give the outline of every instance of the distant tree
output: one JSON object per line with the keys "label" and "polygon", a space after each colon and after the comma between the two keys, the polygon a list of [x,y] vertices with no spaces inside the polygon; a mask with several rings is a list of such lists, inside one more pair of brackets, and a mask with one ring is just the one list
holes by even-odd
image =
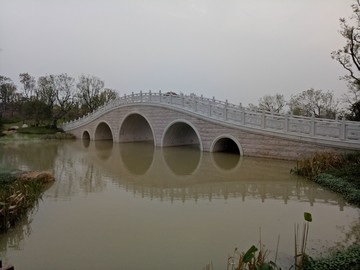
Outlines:
{"label": "distant tree", "polygon": [[345,44],[343,48],[338,50],[331,53],[332,58],[341,64],[342,67],[346,70],[348,74],[341,77],[341,79],[347,81],[349,90],[347,95],[345,93],[345,101],[349,104],[355,103],[360,100],[360,0],[356,0],[355,4],[351,5],[353,13],[348,20],[344,18],[340,18],[340,26],[341,28],[340,33],[345,39]]}
{"label": "distant tree", "polygon": [[79,91],[78,95],[81,103],[82,103],[85,108],[86,112],[91,112],[95,110],[100,106],[101,106],[100,101],[100,96],[99,98],[100,93],[103,89],[105,84],[104,83],[101,79],[95,76],[85,75],[81,75],[79,78],[79,83],[78,81],[77,87]]}
{"label": "distant tree", "polygon": [[328,91],[324,92],[321,90],[314,90],[312,87],[311,89],[304,91],[299,94],[291,96],[291,98],[289,102],[289,106],[292,113],[296,115],[301,115],[309,117],[313,115],[318,118],[322,117],[323,118],[334,118],[338,110],[338,101],[334,98],[334,94]]}
{"label": "distant tree", "polygon": [[0,75],[0,103],[1,105],[0,112],[2,112],[6,110],[9,103],[11,103],[15,102],[16,87],[15,85],[10,78],[3,76]]}
{"label": "distant tree", "polygon": [[114,90],[105,88],[104,90],[100,92],[99,97],[97,102],[99,106],[103,106],[104,105],[112,100],[116,99],[118,96],[117,92]]}
{"label": "distant tree", "polygon": [[65,73],[53,76],[53,84],[55,96],[55,103],[53,109],[53,113],[52,128],[57,128],[57,124],[58,120],[62,118],[72,109],[74,102],[76,94],[75,79],[69,76]]}
{"label": "distant tree", "polygon": [[56,93],[54,84],[55,80],[55,76],[53,75],[49,75],[45,76],[40,76],[37,82],[37,95],[38,99],[42,101],[48,106],[51,108],[53,107],[56,100]]}
{"label": "distant tree", "polygon": [[21,73],[19,76],[20,82],[22,83],[23,87],[24,97],[28,99],[32,98],[35,93],[36,83],[36,82],[35,78],[27,73]]}
{"label": "distant tree", "polygon": [[258,108],[261,110],[278,113],[283,112],[284,106],[285,108],[286,103],[285,99],[283,95],[278,93],[274,95],[266,95],[260,98]]}
{"label": "distant tree", "polygon": [[351,105],[351,106],[349,110],[350,112],[346,114],[345,113],[345,118],[352,121],[360,121],[360,100]]}

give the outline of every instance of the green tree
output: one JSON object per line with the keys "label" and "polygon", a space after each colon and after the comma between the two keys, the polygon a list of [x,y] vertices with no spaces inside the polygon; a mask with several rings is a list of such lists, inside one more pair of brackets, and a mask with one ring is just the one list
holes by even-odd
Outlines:
{"label": "green tree", "polygon": [[360,100],[360,0],[356,0],[356,2],[351,6],[353,13],[348,19],[340,18],[340,28],[341,26],[340,34],[344,37],[345,41],[344,47],[338,50],[331,53],[332,58],[338,62],[348,73],[340,78],[346,81],[349,89],[348,94],[345,95],[345,101],[351,104],[355,103]]}
{"label": "green tree", "polygon": [[296,115],[301,115],[309,117],[313,115],[318,118],[322,117],[323,118],[335,118],[338,111],[338,101],[334,97],[334,93],[329,91],[325,92],[321,90],[314,90],[312,87],[311,89],[304,91],[299,94],[291,96],[291,98],[289,102],[289,106],[292,113]]}
{"label": "green tree", "polygon": [[360,121],[360,100],[354,103],[350,106],[349,113],[345,114],[345,118],[352,121]]}

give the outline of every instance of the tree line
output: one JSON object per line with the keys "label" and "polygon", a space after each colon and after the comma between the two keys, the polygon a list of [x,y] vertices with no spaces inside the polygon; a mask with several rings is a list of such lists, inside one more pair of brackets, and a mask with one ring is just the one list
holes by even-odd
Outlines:
{"label": "tree line", "polygon": [[72,77],[65,73],[56,75],[49,75],[41,76],[37,79],[28,73],[22,73],[18,75],[21,86],[20,90],[10,78],[0,75],[0,119],[15,119],[33,121],[33,125],[42,125],[47,124],[53,128],[57,128],[58,122],[60,119],[65,121],[79,117],[93,111],[113,99],[117,98],[117,92],[111,89],[105,88],[105,82],[96,76],[86,75],[81,75],[77,81]]}

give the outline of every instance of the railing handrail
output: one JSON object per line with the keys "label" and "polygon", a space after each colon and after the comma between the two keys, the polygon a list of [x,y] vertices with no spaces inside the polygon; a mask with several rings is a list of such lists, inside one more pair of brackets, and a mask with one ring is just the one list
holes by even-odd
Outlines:
{"label": "railing handrail", "polygon": [[90,122],[105,113],[121,106],[133,104],[157,104],[161,106],[172,107],[185,112],[188,112],[236,126],[254,128],[279,133],[296,135],[316,138],[318,137],[341,141],[348,141],[352,143],[360,143],[360,122],[299,116],[272,112],[247,109],[240,104],[238,106],[227,101],[221,101],[214,98],[207,98],[202,96],[178,94],[171,92],[162,93],[161,91],[157,92],[144,92],[140,91],[139,93],[132,93],[129,95],[125,95],[113,100],[94,111],[78,119],[63,124],[63,130],[70,130],[78,127]]}

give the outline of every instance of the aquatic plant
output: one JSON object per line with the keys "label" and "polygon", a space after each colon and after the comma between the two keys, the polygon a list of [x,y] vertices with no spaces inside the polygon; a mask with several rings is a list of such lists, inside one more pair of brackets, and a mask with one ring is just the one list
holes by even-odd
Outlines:
{"label": "aquatic plant", "polygon": [[338,178],[330,174],[323,173],[315,177],[314,177],[313,181],[324,187],[325,187],[335,192],[337,192],[341,194],[347,202],[348,202],[355,205],[360,206],[360,189],[356,187],[353,183],[347,181],[342,178]]}
{"label": "aquatic plant", "polygon": [[7,231],[10,227],[14,226],[16,222],[20,220],[26,213],[36,205],[41,197],[44,185],[44,182],[40,180],[29,181],[19,180],[18,177],[13,174],[7,173],[1,173],[0,176],[1,185],[0,192],[0,233]]}
{"label": "aquatic plant", "polygon": [[338,167],[342,164],[342,157],[336,153],[330,152],[317,152],[309,157],[302,159],[298,160],[295,168],[290,171],[292,172],[305,177],[312,178],[316,175],[327,170]]}
{"label": "aquatic plant", "polygon": [[306,251],[309,229],[309,223],[312,222],[312,217],[311,213],[305,212],[304,214],[304,218],[305,222],[303,225],[303,230],[301,242],[301,248],[299,245],[299,224],[295,224],[294,232],[295,240],[295,254],[294,259],[295,257],[295,262],[294,267],[295,265],[295,270],[299,269],[303,269],[303,266],[308,257],[305,251]]}
{"label": "aquatic plant", "polygon": [[298,161],[296,168],[293,169],[292,172],[306,177],[323,186],[333,191],[341,194],[347,202],[360,206],[360,152],[352,152],[344,154],[325,152],[315,154],[311,157]]}
{"label": "aquatic plant", "polygon": [[[240,253],[236,247],[234,250],[233,255],[228,257],[227,270],[281,270],[281,268],[276,265],[276,260],[278,251],[276,251],[275,262],[266,260],[269,253],[269,251],[265,249],[262,243],[261,238],[261,228],[259,232],[260,233],[259,248],[253,245],[245,252]],[[277,248],[278,250],[278,245]]]}

